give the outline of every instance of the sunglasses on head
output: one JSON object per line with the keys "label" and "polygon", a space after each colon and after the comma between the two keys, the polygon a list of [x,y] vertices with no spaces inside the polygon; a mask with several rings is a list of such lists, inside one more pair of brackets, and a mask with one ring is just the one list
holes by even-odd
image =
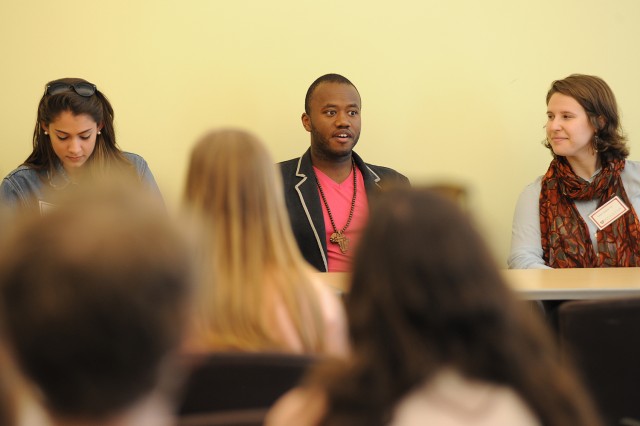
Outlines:
{"label": "sunglasses on head", "polygon": [[65,92],[72,90],[76,92],[77,94],[85,97],[89,97],[95,94],[96,90],[96,85],[89,83],[84,83],[84,82],[72,84],[60,82],[47,85],[46,94],[50,96]]}

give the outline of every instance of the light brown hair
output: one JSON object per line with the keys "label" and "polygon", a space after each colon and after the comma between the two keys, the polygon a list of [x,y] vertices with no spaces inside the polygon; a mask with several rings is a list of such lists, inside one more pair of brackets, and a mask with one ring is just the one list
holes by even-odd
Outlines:
{"label": "light brown hair", "polygon": [[[625,159],[629,153],[629,149],[626,144],[626,137],[622,131],[616,98],[611,89],[604,80],[596,76],[577,74],[573,74],[563,79],[554,81],[549,90],[546,97],[547,105],[553,93],[560,93],[576,100],[586,112],[591,124],[596,131],[597,140],[595,148],[605,163],[612,159]],[[544,144],[553,153],[552,147],[547,140]]]}

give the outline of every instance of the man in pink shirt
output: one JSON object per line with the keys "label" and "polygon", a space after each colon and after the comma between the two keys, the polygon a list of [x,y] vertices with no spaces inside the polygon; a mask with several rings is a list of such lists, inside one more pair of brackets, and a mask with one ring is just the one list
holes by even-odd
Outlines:
{"label": "man in pink shirt", "polygon": [[360,232],[368,217],[368,200],[373,194],[394,185],[409,185],[406,177],[392,169],[365,163],[353,150],[359,139],[361,126],[361,100],[358,90],[348,79],[338,74],[326,74],[315,80],[308,89],[305,99],[305,111],[302,115],[302,124],[311,137],[311,146],[302,156],[280,163],[284,186],[286,203],[295,237],[305,259],[320,271],[327,272],[349,271],[353,254],[359,240]]}

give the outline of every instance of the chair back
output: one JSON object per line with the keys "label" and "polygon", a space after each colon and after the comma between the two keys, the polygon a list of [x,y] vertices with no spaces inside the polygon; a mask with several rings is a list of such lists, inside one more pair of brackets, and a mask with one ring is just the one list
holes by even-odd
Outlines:
{"label": "chair back", "polygon": [[268,409],[247,409],[227,412],[216,412],[201,414],[184,415],[179,417],[175,426],[263,426]]}
{"label": "chair back", "polygon": [[[235,425],[253,424],[254,419],[267,411],[279,397],[298,384],[309,367],[319,359],[317,355],[310,355],[279,353],[213,353],[195,361],[195,366],[186,381],[178,414],[181,419],[180,425],[215,425],[218,418],[227,419],[228,424]],[[230,419],[235,419],[236,423],[232,423]]]}
{"label": "chair back", "polygon": [[640,425],[640,298],[633,298],[573,301],[562,304],[558,310],[558,322],[561,351],[566,362],[574,361],[577,369],[600,410],[606,425]]}

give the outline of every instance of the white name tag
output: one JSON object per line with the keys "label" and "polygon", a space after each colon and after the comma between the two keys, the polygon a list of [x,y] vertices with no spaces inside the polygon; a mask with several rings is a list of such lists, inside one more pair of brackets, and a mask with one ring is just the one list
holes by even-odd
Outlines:
{"label": "white name tag", "polygon": [[39,201],[39,206],[41,215],[43,215],[43,216],[52,210],[56,207],[55,205],[47,202],[41,201]]}
{"label": "white name tag", "polygon": [[617,195],[592,213],[589,217],[601,231],[602,230],[611,224],[629,210],[629,207],[625,205],[619,197]]}

